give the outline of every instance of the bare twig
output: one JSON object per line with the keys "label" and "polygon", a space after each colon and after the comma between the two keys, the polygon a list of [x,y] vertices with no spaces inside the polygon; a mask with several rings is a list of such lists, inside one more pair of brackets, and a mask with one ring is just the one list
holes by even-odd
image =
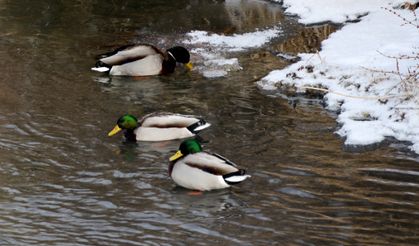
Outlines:
{"label": "bare twig", "polygon": [[419,26],[417,22],[417,17],[415,11],[412,11],[414,15],[414,21],[409,20],[402,16],[394,10],[392,9],[390,9],[386,7],[382,7],[382,8],[398,17],[404,22],[403,25],[408,24],[409,24],[417,28],[418,30],[419,28]]}

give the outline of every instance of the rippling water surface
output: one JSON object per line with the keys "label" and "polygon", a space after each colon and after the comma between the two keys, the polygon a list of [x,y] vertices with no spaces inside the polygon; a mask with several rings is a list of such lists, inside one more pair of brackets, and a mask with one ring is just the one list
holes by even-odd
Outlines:
{"label": "rippling water surface", "polygon": [[[419,245],[419,172],[418,157],[409,152],[403,144],[388,143],[366,150],[348,149],[333,132],[337,129],[333,114],[324,110],[317,101],[300,100],[295,107],[286,100],[259,92],[254,82],[273,68],[284,66],[285,62],[274,56],[279,52],[296,52],[315,49],[323,35],[330,34],[330,26],[303,28],[284,16],[279,6],[257,1],[46,1],[0,0],[0,7],[0,84],[0,245]],[[225,33],[250,31],[280,23],[285,33],[267,47],[238,54],[243,70],[231,73],[226,78],[204,79],[196,70],[188,74],[180,72],[171,77],[133,78],[110,78],[90,71],[94,56],[115,46],[133,42],[153,42],[162,47],[167,47],[183,39],[183,33],[196,29]],[[106,134],[121,114],[128,112],[139,115],[159,110],[201,115],[214,125],[204,135],[206,149],[223,154],[247,169],[252,176],[250,180],[230,189],[205,193],[197,196],[175,186],[167,175],[167,158],[179,145],[178,141],[124,145],[119,137],[108,138]]]}

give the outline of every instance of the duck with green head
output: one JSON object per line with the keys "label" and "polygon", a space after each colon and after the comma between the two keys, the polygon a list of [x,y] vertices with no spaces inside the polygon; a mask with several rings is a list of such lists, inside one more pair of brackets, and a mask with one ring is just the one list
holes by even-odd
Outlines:
{"label": "duck with green head", "polygon": [[139,141],[162,141],[186,138],[192,137],[211,125],[203,119],[195,116],[170,113],[163,113],[152,113],[144,116],[139,122],[135,116],[128,114],[124,115],[119,118],[115,127],[108,134],[108,136],[112,136],[123,130],[127,142],[128,141],[132,142]]}
{"label": "duck with green head", "polygon": [[176,46],[169,49],[164,52],[152,45],[146,44],[138,44],[136,45],[127,45],[99,56],[99,59],[96,64],[92,69],[94,71],[103,72],[107,72],[111,75],[116,76],[140,76],[165,75],[175,72],[174,71],[178,62],[184,64],[187,69],[192,70],[192,64],[190,61],[190,54],[187,49],[181,46]]}
{"label": "duck with green head", "polygon": [[170,157],[169,174],[170,176],[176,184],[185,188],[194,190],[203,191],[226,188],[239,183],[250,177],[250,175],[247,175],[245,170],[237,168],[237,165],[225,158],[217,154],[203,151],[202,147],[196,139],[189,139],[182,142],[177,153]]}

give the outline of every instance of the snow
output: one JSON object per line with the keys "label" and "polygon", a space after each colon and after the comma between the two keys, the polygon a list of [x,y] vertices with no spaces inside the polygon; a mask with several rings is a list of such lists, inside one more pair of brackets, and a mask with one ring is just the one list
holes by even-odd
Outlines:
{"label": "snow", "polygon": [[[300,16],[299,17],[299,21],[304,24],[311,24],[329,21],[337,23],[341,23],[354,20],[370,12],[374,12],[385,6],[389,7],[397,5],[407,1],[399,0],[338,0],[340,1],[332,0],[283,0],[283,6],[286,7],[286,13]],[[280,2],[282,1],[275,1]]]}
{"label": "snow", "polygon": [[235,52],[242,52],[249,49],[261,47],[267,43],[273,38],[277,37],[282,31],[277,27],[266,29],[267,30],[257,30],[253,32],[245,33],[241,34],[225,35],[195,30],[186,34],[187,38],[183,43],[197,46],[197,48],[191,49],[192,54],[199,55],[202,60],[203,65],[197,66],[197,70],[201,72],[205,78],[213,78],[227,76],[229,72],[241,70],[242,68],[239,63],[237,58],[227,58],[225,57]]}
{"label": "snow", "polygon": [[187,34],[190,38],[186,43],[197,44],[195,43],[207,44],[224,49],[231,51],[242,51],[249,48],[256,48],[261,46],[268,42],[271,38],[277,37],[280,31],[277,27],[272,29],[264,30],[241,34],[236,34],[229,36],[216,34],[214,33],[211,34],[205,31],[192,31]]}
{"label": "snow", "polygon": [[[301,23],[308,24],[329,21],[340,23],[361,19],[355,23],[346,23],[342,29],[334,33],[326,40],[322,42],[321,51],[317,54],[299,54],[301,60],[284,69],[273,71],[257,83],[262,90],[276,90],[282,85],[289,85],[297,87],[300,91],[304,91],[307,86],[320,86],[328,91],[325,97],[328,109],[339,111],[338,121],[340,128],[336,133],[345,138],[345,145],[367,145],[383,141],[387,137],[392,137],[401,141],[408,141],[412,143],[411,149],[419,154],[419,91],[416,74],[416,84],[400,81],[410,73],[418,69],[418,59],[400,59],[396,61],[395,57],[408,56],[417,56],[419,47],[419,31],[416,16],[419,16],[419,10],[415,9],[416,17],[412,11],[397,8],[405,1],[397,0],[342,0],[338,1],[330,0],[282,0],[288,14],[298,14]],[[414,22],[408,24],[402,18]],[[395,10],[399,16],[389,12]]]}

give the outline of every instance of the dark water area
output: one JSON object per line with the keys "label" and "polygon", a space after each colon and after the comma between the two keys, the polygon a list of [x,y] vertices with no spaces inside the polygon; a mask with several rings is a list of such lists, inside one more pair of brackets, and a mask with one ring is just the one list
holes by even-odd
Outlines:
{"label": "dark water area", "polygon": [[[288,100],[266,94],[258,90],[254,82],[272,70],[287,64],[276,53],[294,53],[317,49],[320,42],[335,29],[329,25],[303,28],[293,19],[284,15],[280,6],[263,1],[81,1],[48,1],[0,0],[0,137],[0,245],[419,245],[419,159],[401,143],[389,143],[369,150],[353,150],[343,147],[343,140],[334,134],[337,127],[333,113],[325,111],[318,101],[300,99],[295,108]],[[174,76],[141,78],[113,78],[90,71],[95,56],[113,47],[134,42],[152,42],[163,48],[180,43],[189,30],[203,30],[226,34],[246,32],[279,24],[285,32],[266,47],[237,54],[242,69],[221,78],[207,79],[195,71],[185,73],[179,70]],[[204,148],[224,155],[246,169],[253,176],[250,180],[229,189],[192,195],[186,190],[175,186],[167,174],[168,158],[178,147],[179,141],[124,145],[120,136],[110,138],[106,135],[120,115],[128,112],[139,116],[155,111],[167,111],[204,116],[213,126],[201,136],[207,141]]]}

